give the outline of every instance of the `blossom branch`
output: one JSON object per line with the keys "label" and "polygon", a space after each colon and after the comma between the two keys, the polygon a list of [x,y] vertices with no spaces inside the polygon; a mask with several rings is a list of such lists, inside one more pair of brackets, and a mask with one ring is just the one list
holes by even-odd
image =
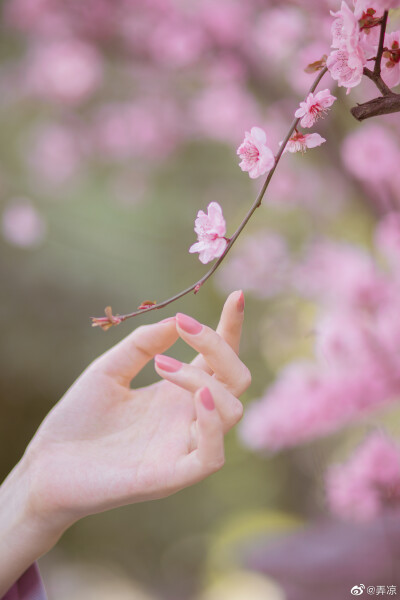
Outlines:
{"label": "blossom branch", "polygon": [[400,94],[391,93],[390,95],[386,95],[382,97],[379,97],[364,103],[356,106],[351,109],[351,113],[359,122],[369,118],[391,113],[400,112]]}
{"label": "blossom branch", "polygon": [[362,121],[368,118],[400,111],[400,94],[393,93],[383,80],[381,74],[381,63],[384,50],[384,44],[388,15],[388,11],[385,11],[381,22],[380,35],[377,54],[375,58],[375,62],[373,71],[364,66],[363,74],[371,80],[381,92],[382,96],[356,106],[351,109],[352,114],[358,121]]}
{"label": "blossom branch", "polygon": [[[275,158],[274,164],[269,172],[263,185],[257,197],[233,235],[229,240],[223,253],[210,269],[197,281],[185,289],[171,297],[159,303],[155,303],[127,314],[119,315],[112,315],[111,308],[107,307],[105,310],[106,317],[91,317],[92,321],[92,326],[98,326],[105,330],[126,320],[167,306],[193,291],[196,294],[207,280],[213,275],[225,258],[239,236],[256,210],[261,204],[267,189],[288,142],[302,118],[300,117],[294,119],[285,138],[284,139]],[[325,65],[321,70],[315,79],[308,93],[313,93],[328,70]]]}

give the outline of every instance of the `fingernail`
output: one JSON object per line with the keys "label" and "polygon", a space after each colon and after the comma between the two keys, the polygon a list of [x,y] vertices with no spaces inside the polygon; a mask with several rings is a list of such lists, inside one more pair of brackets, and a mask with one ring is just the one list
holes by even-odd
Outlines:
{"label": "fingernail", "polygon": [[175,316],[171,316],[173,317],[166,318],[159,322],[164,323],[165,323],[173,321],[175,321]]}
{"label": "fingernail", "polygon": [[241,291],[237,303],[237,308],[238,312],[244,312],[245,305],[245,301],[243,291]]}
{"label": "fingernail", "polygon": [[178,312],[176,316],[179,327],[188,333],[193,335],[200,333],[203,327],[200,323],[191,317],[187,315]]}
{"label": "fingernail", "polygon": [[167,372],[177,372],[182,366],[181,362],[171,357],[164,355],[155,355],[155,361],[156,365],[161,369]]}
{"label": "fingernail", "polygon": [[203,405],[206,409],[211,411],[211,410],[215,409],[215,404],[212,396],[211,393],[207,387],[205,387],[200,390],[200,398]]}

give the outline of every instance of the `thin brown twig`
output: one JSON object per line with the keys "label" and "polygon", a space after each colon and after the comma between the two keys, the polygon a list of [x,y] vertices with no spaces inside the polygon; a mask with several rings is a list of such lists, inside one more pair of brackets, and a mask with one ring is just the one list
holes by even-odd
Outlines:
{"label": "thin brown twig", "polygon": [[[122,315],[117,315],[113,316],[109,307],[107,308],[106,317],[97,318],[91,317],[93,326],[99,326],[105,329],[118,324],[130,318],[150,312],[165,307],[191,292],[197,293],[201,287],[213,274],[218,268],[225,258],[235,242],[256,210],[261,204],[266,191],[273,176],[284,151],[287,143],[298,125],[300,118],[296,118],[292,123],[288,132],[280,147],[275,159],[274,165],[269,172],[265,181],[257,197],[237,229],[229,241],[224,252],[212,267],[208,270],[204,276],[187,288],[167,299],[148,308],[139,310]],[[314,92],[323,77],[327,71],[326,65],[315,79],[307,94]]]}
{"label": "thin brown twig", "polygon": [[381,76],[381,65],[382,57],[384,50],[384,46],[385,36],[387,24],[388,15],[388,11],[385,11],[381,21],[379,42],[373,70],[371,70],[364,66],[363,74],[373,81],[383,96],[391,95],[393,93],[383,80]]}
{"label": "thin brown twig", "polygon": [[388,16],[388,11],[386,10],[383,15],[380,30],[380,35],[377,54],[375,63],[374,68],[374,75],[379,78],[381,74],[381,61],[384,48],[384,40],[386,31]]}

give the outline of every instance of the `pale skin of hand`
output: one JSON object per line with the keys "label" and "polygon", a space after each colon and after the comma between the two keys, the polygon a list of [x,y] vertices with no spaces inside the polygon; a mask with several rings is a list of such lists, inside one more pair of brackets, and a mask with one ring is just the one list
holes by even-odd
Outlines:
{"label": "pale skin of hand", "polygon": [[[82,517],[127,504],[165,497],[199,481],[220,469],[224,463],[224,434],[240,420],[243,410],[239,397],[251,383],[250,373],[238,356],[243,317],[244,299],[241,291],[231,293],[225,304],[217,331],[181,315],[152,325],[140,327],[96,360],[87,368],[43,421],[21,460],[0,488],[0,598],[16,579],[38,558],[52,548],[64,531]],[[161,355],[172,346],[179,336],[199,353],[190,365],[171,361],[173,372],[160,367],[166,364]],[[155,368],[162,380],[147,387],[131,389],[131,382],[141,369],[155,357]],[[189,333],[182,328],[187,323],[199,332]]]}

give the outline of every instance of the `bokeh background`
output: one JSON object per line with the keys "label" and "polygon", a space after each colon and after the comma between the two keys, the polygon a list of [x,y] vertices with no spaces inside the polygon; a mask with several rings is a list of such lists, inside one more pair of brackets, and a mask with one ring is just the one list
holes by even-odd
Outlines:
{"label": "bokeh background", "polygon": [[[313,360],[316,340],[315,320],[321,307],[318,300],[292,284],[304,250],[312,242],[324,240],[372,255],[375,226],[390,207],[400,207],[400,120],[396,114],[359,125],[348,112],[351,106],[376,95],[369,81],[346,96],[327,75],[322,84],[339,98],[331,111],[316,127],[328,142],[305,155],[285,156],[263,203],[222,268],[197,296],[189,295],[172,306],[105,332],[90,327],[90,316],[101,316],[106,305],[121,313],[133,310],[144,300],[162,300],[199,279],[206,269],[187,249],[195,240],[193,225],[197,212],[216,200],[223,207],[229,234],[235,230],[261,187],[238,168],[236,150],[246,130],[255,125],[264,128],[275,152],[314,77],[303,69],[329,52],[331,18],[328,10],[340,8],[337,1],[209,0],[84,0],[8,0],[1,4],[3,25],[0,43],[0,262],[1,284],[0,477],[6,477],[44,417],[88,363],[138,325],[182,311],[214,327],[228,291],[243,288],[246,295],[246,320],[241,355],[253,374],[253,384],[243,398],[245,405],[262,396],[289,362]],[[123,508],[83,520],[70,529],[41,565],[50,600],[91,599],[302,600],[347,598],[353,584],[395,584],[399,523],[390,513],[365,524],[345,524],[329,515],[324,492],[324,472],[329,464],[345,458],[375,424],[396,431],[396,403],[385,410],[324,436],[277,452],[249,450],[245,437],[231,431],[226,440],[227,466],[206,481],[165,500]],[[181,360],[190,360],[193,351],[178,343],[172,353]],[[141,385],[156,379],[151,365],[137,378]],[[331,271],[332,280],[340,279],[340,268]]]}

